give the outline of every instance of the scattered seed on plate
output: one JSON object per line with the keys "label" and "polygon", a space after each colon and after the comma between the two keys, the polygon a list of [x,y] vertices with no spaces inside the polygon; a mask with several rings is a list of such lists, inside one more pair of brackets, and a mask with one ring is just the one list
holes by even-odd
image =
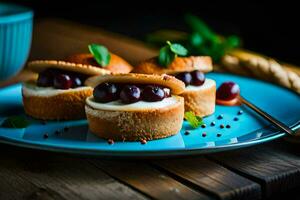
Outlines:
{"label": "scattered seed on plate", "polygon": [[215,121],[211,122],[211,124],[209,125],[214,126],[217,124],[214,122]]}
{"label": "scattered seed on plate", "polygon": [[221,135],[223,134],[219,133],[218,132],[217,137],[221,137]]}
{"label": "scattered seed on plate", "polygon": [[224,117],[221,113],[217,118],[218,120],[219,118],[219,120],[224,118]]}
{"label": "scattered seed on plate", "polygon": [[237,114],[240,115],[244,114],[243,113],[243,110],[239,110]]}
{"label": "scattered seed on plate", "polygon": [[238,117],[233,117],[235,118],[232,120],[237,121],[240,119]]}
{"label": "scattered seed on plate", "polygon": [[202,128],[206,128],[206,124],[202,124],[201,126]]}
{"label": "scattered seed on plate", "polygon": [[228,129],[232,127],[230,125],[226,125],[226,129],[227,127]]}
{"label": "scattered seed on plate", "polygon": [[114,145],[114,140],[113,139],[109,139],[107,140],[108,144],[112,145],[113,143]]}
{"label": "scattered seed on plate", "polygon": [[187,130],[183,133],[186,135],[189,135],[190,133],[191,132]]}
{"label": "scattered seed on plate", "polygon": [[140,141],[142,145],[146,144],[147,142],[147,140],[143,139]]}
{"label": "scattered seed on plate", "polygon": [[43,135],[44,139],[50,138],[49,137],[48,133],[46,133]]}
{"label": "scattered seed on plate", "polygon": [[202,134],[202,137],[206,137],[207,135],[204,131]]}
{"label": "scattered seed on plate", "polygon": [[220,126],[221,130],[222,129],[225,127],[222,123]]}

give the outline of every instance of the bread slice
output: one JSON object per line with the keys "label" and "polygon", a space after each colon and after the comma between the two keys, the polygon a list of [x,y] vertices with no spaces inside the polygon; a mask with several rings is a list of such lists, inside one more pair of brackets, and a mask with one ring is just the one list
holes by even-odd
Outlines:
{"label": "bread slice", "polygon": [[165,67],[160,66],[157,62],[157,57],[152,58],[140,63],[139,65],[134,68],[132,72],[134,73],[153,74],[173,74],[181,72],[187,72],[197,70],[199,70],[203,72],[207,72],[212,71],[213,67],[212,65],[212,61],[211,57],[207,56],[192,56],[188,57],[176,57],[175,59],[169,66]]}
{"label": "bread slice", "polygon": [[85,104],[85,100],[87,97],[92,95],[93,89],[90,87],[84,87],[73,89],[63,90],[59,90],[53,89],[53,94],[44,88],[39,88],[42,89],[37,91],[31,88],[38,86],[31,85],[27,83],[22,85],[22,90],[23,102],[25,113],[34,118],[46,120],[72,120],[85,118],[85,112],[84,108]]}
{"label": "bread slice", "polygon": [[[129,73],[133,68],[129,63],[122,58],[112,53],[110,53],[111,57],[110,61],[108,65],[108,66],[103,67],[103,69],[110,71],[114,73]],[[102,68],[96,61],[93,56],[92,54],[77,54],[67,57],[65,60],[69,62],[80,64],[95,66],[95,67]]]}
{"label": "bread slice", "polygon": [[183,98],[184,96],[185,104],[184,102],[185,108],[185,112],[190,111],[194,112],[197,116],[201,116],[202,117],[213,114],[215,110],[216,92],[216,84],[214,80],[210,79],[206,79],[203,85],[195,87],[196,86],[192,86],[193,89],[188,89],[192,87],[190,86],[189,85],[181,95]]}
{"label": "bread slice", "polygon": [[139,141],[143,139],[148,140],[163,138],[177,134],[180,130],[182,125],[184,114],[184,98],[177,96],[173,96],[169,98],[175,98],[177,102],[162,108],[137,109],[133,110],[112,110],[93,108],[87,102],[85,109],[87,117],[89,124],[89,128],[91,132],[97,135],[102,138],[117,140]]}

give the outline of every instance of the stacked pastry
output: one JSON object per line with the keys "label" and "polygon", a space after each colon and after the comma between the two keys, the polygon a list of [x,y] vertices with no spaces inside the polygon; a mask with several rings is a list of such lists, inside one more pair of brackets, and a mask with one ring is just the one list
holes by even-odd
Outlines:
{"label": "stacked pastry", "polygon": [[185,83],[185,91],[180,95],[184,97],[185,105],[185,111],[192,111],[197,115],[203,117],[214,113],[215,109],[216,88],[216,84],[214,80],[205,77],[205,73],[212,71],[213,67],[211,58],[207,56],[191,56],[187,57],[177,57],[167,66],[162,66],[158,63],[158,59],[157,57],[141,62],[138,66],[134,68],[133,72],[137,73],[150,74],[169,74],[174,76]]}

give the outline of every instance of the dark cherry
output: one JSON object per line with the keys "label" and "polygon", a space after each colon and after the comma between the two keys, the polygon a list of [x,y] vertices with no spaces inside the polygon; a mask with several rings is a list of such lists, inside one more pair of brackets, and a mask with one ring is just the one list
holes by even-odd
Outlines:
{"label": "dark cherry", "polygon": [[163,89],[161,87],[153,85],[149,85],[145,87],[142,93],[142,98],[144,101],[151,102],[160,101],[164,99],[165,97],[165,93]]}
{"label": "dark cherry", "polygon": [[239,95],[240,91],[239,85],[233,82],[225,82],[218,88],[217,92],[216,97],[217,95],[217,99],[224,100],[231,100],[235,98]]}
{"label": "dark cherry", "polygon": [[122,102],[128,104],[136,102],[140,100],[141,92],[141,91],[138,86],[132,85],[125,85],[121,91],[120,94],[120,98]]}
{"label": "dark cherry", "polygon": [[185,83],[185,86],[187,86],[191,84],[192,78],[191,74],[188,72],[184,72],[177,74],[175,77]]}
{"label": "dark cherry", "polygon": [[54,78],[54,87],[57,89],[68,89],[72,87],[72,81],[69,75],[65,74],[56,74]]}
{"label": "dark cherry", "polygon": [[93,92],[94,99],[98,102],[104,103],[116,100],[118,100],[119,96],[119,90],[117,85],[112,83],[102,83],[95,87],[94,91]]}
{"label": "dark cherry", "polygon": [[198,70],[196,70],[192,72],[191,73],[192,78],[191,85],[199,86],[203,85],[205,81],[205,77],[204,73],[203,73]]}
{"label": "dark cherry", "polygon": [[39,73],[37,81],[37,85],[41,87],[48,87],[53,86],[53,75],[50,73],[44,72],[40,72],[42,73]]}
{"label": "dark cherry", "polygon": [[165,94],[165,98],[171,97],[171,90],[168,88],[163,88]]}
{"label": "dark cherry", "polygon": [[71,77],[72,81],[72,88],[74,88],[79,87],[83,85],[82,82],[82,81],[79,77],[75,76],[73,76]]}

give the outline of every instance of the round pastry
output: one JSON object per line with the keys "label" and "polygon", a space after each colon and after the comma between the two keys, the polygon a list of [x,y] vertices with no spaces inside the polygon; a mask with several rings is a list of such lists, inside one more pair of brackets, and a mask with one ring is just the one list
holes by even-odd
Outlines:
{"label": "round pastry", "polygon": [[84,85],[84,81],[89,77],[95,75],[102,75],[110,73],[108,70],[103,70],[103,69],[88,65],[76,64],[62,61],[48,60],[40,60],[38,61],[33,61],[28,63],[28,69],[38,73],[38,77],[37,80],[32,80],[27,82],[22,85],[22,90],[23,102],[25,113],[37,119],[50,120],[68,120],[85,118],[85,110],[84,112],[85,99],[92,94],[93,88]]}
{"label": "round pastry", "polygon": [[[103,69],[108,70],[114,73],[129,73],[133,68],[129,63],[122,58],[112,53],[110,53],[111,57],[110,61],[108,65],[102,68]],[[89,65],[95,66],[99,68],[100,67],[102,67],[97,63],[92,54],[84,53],[86,54],[78,54],[72,55],[66,58],[66,62],[67,61],[74,63]]]}
{"label": "round pastry", "polygon": [[204,72],[208,72],[212,70],[212,59],[207,56],[191,56],[189,57],[176,57],[172,63],[169,66],[165,67],[160,66],[157,62],[157,58],[150,59],[143,62],[132,71],[145,74],[156,74],[167,73],[174,76],[185,83],[185,91],[180,95],[184,97],[185,111],[192,111],[198,116],[202,117],[213,114],[215,110],[216,88],[216,84],[214,80],[206,78]]}
{"label": "round pastry", "polygon": [[171,76],[165,75],[124,74],[116,74],[114,75],[107,75],[95,77],[87,79],[86,84],[92,87],[96,86],[93,91],[93,95],[87,98],[85,108],[86,114],[89,124],[90,131],[102,138],[117,140],[127,140],[131,141],[142,140],[149,140],[163,138],[177,134],[180,130],[182,125],[184,114],[184,99],[177,95],[182,93],[184,89],[184,83]]}

